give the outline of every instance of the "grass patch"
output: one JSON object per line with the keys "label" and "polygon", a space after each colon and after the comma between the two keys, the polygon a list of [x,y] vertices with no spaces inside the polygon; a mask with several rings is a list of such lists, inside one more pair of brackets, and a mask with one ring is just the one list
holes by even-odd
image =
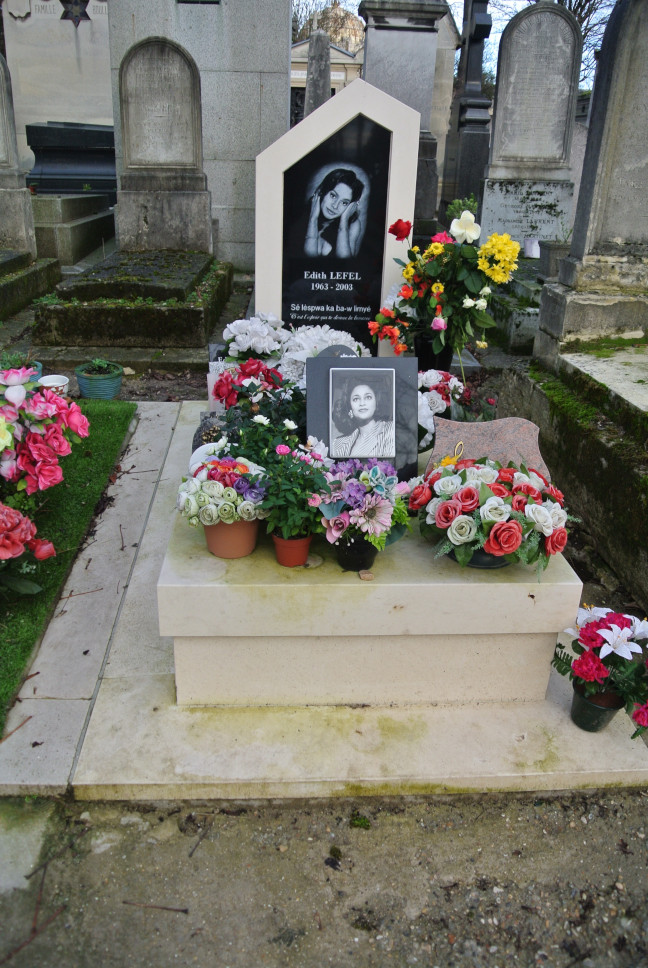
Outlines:
{"label": "grass patch", "polygon": [[32,518],[38,529],[38,536],[53,542],[57,550],[57,556],[36,564],[36,571],[30,577],[42,586],[42,592],[32,596],[2,598],[2,616],[0,620],[0,735],[3,730],[8,710],[20,686],[34,647],[44,632],[76,554],[94,518],[96,509],[120,454],[125,436],[136,409],[136,404],[117,400],[82,400],[79,405],[91,424],[89,437],[72,446],[72,453],[60,460],[65,479],[59,484],[41,493],[42,505]]}

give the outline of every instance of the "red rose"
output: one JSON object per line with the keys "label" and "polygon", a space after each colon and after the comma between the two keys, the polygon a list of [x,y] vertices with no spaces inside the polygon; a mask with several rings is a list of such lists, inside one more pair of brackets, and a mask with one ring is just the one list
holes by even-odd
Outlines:
{"label": "red rose", "polygon": [[52,542],[42,539],[35,538],[27,544],[32,551],[36,560],[43,560],[56,555],[55,548]]}
{"label": "red rose", "polygon": [[565,528],[556,528],[550,536],[545,537],[545,551],[551,555],[561,553],[565,548],[567,541],[567,532]]}
{"label": "red rose", "polygon": [[498,472],[497,480],[504,482],[512,483],[515,473],[517,472],[515,468],[500,468]]}
{"label": "red rose", "polygon": [[233,380],[230,373],[224,372],[215,383],[211,393],[216,400],[222,401],[227,409],[236,404],[238,397],[238,393],[233,387]]}
{"label": "red rose", "polygon": [[504,498],[509,497],[510,491],[502,483],[496,482],[492,484],[487,484],[487,486],[492,492],[496,496]]}
{"label": "red rose", "polygon": [[435,514],[435,522],[436,526],[443,529],[447,529],[455,518],[462,513],[462,509],[461,504],[453,499],[448,500],[444,500],[441,504],[437,506]]}
{"label": "red rose", "polygon": [[550,484],[545,489],[545,495],[551,498],[557,502],[562,506],[564,505],[564,496],[562,492],[557,489],[557,488]]}
{"label": "red rose", "polygon": [[648,727],[648,702],[642,706],[637,705],[637,707],[632,714],[632,718],[637,725],[643,727]]}
{"label": "red rose", "polygon": [[513,496],[512,503],[512,509],[518,512],[523,513],[526,506],[528,502],[528,497],[524,494],[518,493]]}
{"label": "red rose", "polygon": [[455,467],[455,472],[458,473],[462,470],[474,466],[477,460],[473,459],[464,458],[456,462]]}
{"label": "red rose", "polygon": [[57,462],[51,463],[39,462],[36,467],[36,475],[39,490],[44,490],[57,484],[63,480],[63,474],[61,468]]}
{"label": "red rose", "polygon": [[483,546],[485,551],[496,556],[501,556],[513,553],[520,547],[522,540],[522,526],[518,521],[510,521],[503,522],[499,522],[494,525],[490,532],[487,540]]}
{"label": "red rose", "polygon": [[437,481],[441,478],[441,471],[436,471],[425,479],[425,482],[431,489]]}
{"label": "red rose", "polygon": [[542,495],[539,490],[529,483],[521,483],[513,486],[512,490],[513,494],[525,494],[536,502],[538,503],[542,503]]}
{"label": "red rose", "polygon": [[403,241],[408,237],[412,227],[412,223],[410,221],[406,221],[399,219],[389,227],[389,233],[394,235],[398,241]]}
{"label": "red rose", "polygon": [[432,498],[432,493],[429,487],[425,484],[420,484],[413,489],[409,499],[409,508],[412,510],[419,510],[426,506]]}
{"label": "red rose", "polygon": [[476,509],[479,505],[479,489],[474,485],[468,484],[463,487],[455,494],[454,499],[461,503],[462,513],[466,514]]}
{"label": "red rose", "polygon": [[261,360],[251,358],[240,364],[239,369],[239,375],[237,375],[235,382],[239,385],[241,384],[243,379],[261,376],[263,376],[266,366]]}

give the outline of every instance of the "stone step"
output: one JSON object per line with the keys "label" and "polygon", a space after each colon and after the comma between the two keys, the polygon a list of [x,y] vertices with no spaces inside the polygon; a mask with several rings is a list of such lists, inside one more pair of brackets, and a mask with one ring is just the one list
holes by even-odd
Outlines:
{"label": "stone step", "polygon": [[55,223],[35,223],[35,229],[37,250],[40,257],[56,257],[62,266],[72,266],[102,243],[114,237],[114,215],[112,211],[105,210],[65,222]]}
{"label": "stone step", "polygon": [[0,249],[0,279],[3,277],[19,271],[30,265],[32,261],[32,255],[28,252],[22,252],[11,249]]}
{"label": "stone step", "polygon": [[56,259],[40,259],[24,268],[5,277],[0,277],[0,320],[5,319],[27,306],[35,299],[51,291],[55,286],[61,277],[60,265]]}

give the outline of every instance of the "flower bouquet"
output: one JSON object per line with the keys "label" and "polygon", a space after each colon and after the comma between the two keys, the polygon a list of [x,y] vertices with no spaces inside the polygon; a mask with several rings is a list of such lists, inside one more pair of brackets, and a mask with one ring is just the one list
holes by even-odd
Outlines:
{"label": "flower bouquet", "polygon": [[27,560],[29,551],[35,560],[44,560],[56,554],[54,546],[51,542],[36,537],[36,527],[29,518],[16,509],[0,503],[0,586],[19,595],[34,594],[41,590],[40,586],[25,576],[36,567]]}
{"label": "flower bouquet", "polygon": [[[403,267],[403,283],[392,305],[383,307],[368,327],[374,338],[389,339],[396,353],[415,348],[415,341],[429,344],[434,354],[439,354],[449,346],[461,356],[462,349],[470,339],[476,339],[478,346],[485,346],[484,331],[496,323],[486,311],[491,293],[490,282],[500,284],[509,281],[517,266],[516,260],[521,246],[507,235],[492,234],[478,250],[473,244],[479,237],[481,230],[470,211],[463,211],[461,218],[452,220],[449,233],[441,232],[432,237],[430,244],[422,253],[417,245],[408,249],[408,262],[395,260]],[[409,236],[411,223],[398,220],[388,231],[404,242]]]}
{"label": "flower bouquet", "polygon": [[292,382],[284,379],[279,371],[260,360],[251,358],[233,366],[224,363],[211,392],[214,399],[224,404],[223,431],[232,442],[238,439],[241,428],[255,416],[264,415],[272,425],[278,426],[287,419],[294,423],[301,433],[305,430],[306,409],[304,392]]}
{"label": "flower bouquet", "polygon": [[423,452],[433,445],[435,433],[435,416],[444,413],[451,405],[453,401],[458,403],[464,393],[464,386],[457,378],[447,371],[432,369],[424,372],[420,371],[418,375],[418,422],[419,452]]}
{"label": "flower bouquet", "polygon": [[356,459],[350,459],[332,464],[325,475],[329,491],[313,494],[311,501],[321,514],[321,521],[327,541],[343,549],[350,545],[362,548],[368,544],[377,551],[403,536],[410,525],[406,497],[409,492],[409,485],[405,482],[398,482],[396,469],[387,462],[372,458],[364,462]]}
{"label": "flower bouquet", "polygon": [[636,725],[632,738],[637,737],[648,728],[648,655],[645,645],[638,642],[648,639],[648,621],[604,608],[579,608],[576,627],[565,630],[572,638],[570,646],[557,645],[551,665],[573,682],[575,691],[596,705],[602,702],[600,697],[615,693],[619,701],[610,707],[614,709],[624,707]]}
{"label": "flower bouquet", "polygon": [[261,506],[265,493],[264,486],[260,482],[264,471],[251,461],[228,456],[198,458],[198,463],[192,457],[190,477],[183,480],[179,487],[176,505],[191,527],[206,526],[220,523],[231,524],[238,521],[254,521],[265,517],[266,513]]}
{"label": "flower bouquet", "polygon": [[510,463],[506,466],[487,458],[479,460],[447,458],[415,481],[409,500],[410,509],[418,512],[421,534],[436,541],[435,557],[452,553],[461,566],[469,565],[477,551],[481,550],[505,563],[520,561],[527,564],[537,564],[538,579],[554,554],[562,552],[566,546],[568,514],[564,508],[564,496],[539,471]]}
{"label": "flower bouquet", "polygon": [[0,371],[0,400],[5,399],[0,408],[0,478],[13,485],[17,491],[25,490],[28,495],[44,490],[61,482],[64,478],[58,459],[70,453],[71,443],[88,436],[88,422],[76,403],[69,403],[57,394],[40,386],[34,379],[37,370],[29,367]]}

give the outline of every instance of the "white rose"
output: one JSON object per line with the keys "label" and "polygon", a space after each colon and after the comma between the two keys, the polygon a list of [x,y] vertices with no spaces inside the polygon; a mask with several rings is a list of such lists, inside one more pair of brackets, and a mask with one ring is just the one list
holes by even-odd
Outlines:
{"label": "white rose", "polygon": [[195,501],[199,508],[204,507],[210,503],[210,496],[202,490],[193,495]]}
{"label": "white rose", "polygon": [[434,369],[431,369],[424,372],[419,372],[418,377],[418,385],[419,389],[423,387],[430,387],[438,384],[441,380],[441,376],[438,370]]}
{"label": "white rose", "polygon": [[[446,404],[442,396],[433,390],[422,393],[419,392],[419,415],[426,410],[433,414],[438,414],[443,413],[446,409]],[[419,423],[422,421],[419,418]]]}
{"label": "white rose", "polygon": [[494,496],[487,500],[480,509],[480,515],[484,523],[489,522],[500,522],[508,520],[511,512],[510,506],[504,503],[502,497]]}
{"label": "white rose", "polygon": [[293,422],[293,421],[289,419],[285,419],[283,422],[285,428],[290,431],[293,431],[297,429],[297,424]]}
{"label": "white rose", "polygon": [[435,515],[437,507],[442,503],[442,498],[435,497],[427,504],[426,509],[426,523],[431,524],[435,524]]}
{"label": "white rose", "polygon": [[463,486],[463,482],[461,476],[456,474],[443,477],[434,483],[434,490],[437,495],[451,495],[455,493]]}
{"label": "white rose", "polygon": [[210,504],[200,509],[199,516],[200,523],[207,526],[219,523],[220,518],[219,514],[219,510],[217,506]]}
{"label": "white rose", "polygon": [[554,529],[557,528],[565,527],[567,519],[567,512],[557,502],[547,499],[543,502],[542,506],[546,508],[551,518]]}
{"label": "white rose", "polygon": [[473,308],[476,304],[475,300],[470,297],[466,296],[463,301],[463,308]]}
{"label": "white rose", "polygon": [[529,476],[521,472],[515,472],[513,479],[513,486],[521,484],[530,484],[531,481]]}
{"label": "white rose", "polygon": [[482,465],[476,465],[466,469],[466,478],[467,482],[482,482],[488,484],[493,483],[497,480],[498,472],[494,468]]}
{"label": "white rose", "polygon": [[224,486],[221,482],[213,480],[206,480],[202,485],[202,491],[211,498],[219,498],[223,496]]}
{"label": "white rose", "polygon": [[270,423],[270,419],[260,414],[252,418],[252,421],[258,424],[264,425],[268,425]]}
{"label": "white rose", "polygon": [[528,503],[525,507],[524,511],[526,518],[534,524],[534,529],[541,532],[546,536],[550,536],[554,529],[553,521],[549,512],[544,505]]}
{"label": "white rose", "polygon": [[485,298],[481,298],[476,301],[475,306],[476,310],[482,311],[487,308],[487,301]]}
{"label": "white rose", "polygon": [[479,295],[482,296],[486,297],[490,295],[491,295],[491,289],[489,286],[485,286],[480,290]]}
{"label": "white rose", "polygon": [[474,538],[477,529],[477,525],[473,518],[466,515],[458,515],[452,522],[447,531],[447,536],[453,545],[461,545],[469,542]]}
{"label": "white rose", "polygon": [[533,471],[530,471],[529,474],[530,483],[539,490],[541,491],[547,486],[545,481]]}
{"label": "white rose", "polygon": [[187,495],[182,509],[183,514],[189,518],[198,515],[199,507],[194,495]]}
{"label": "white rose", "polygon": [[257,505],[250,501],[245,500],[240,503],[237,509],[240,518],[245,521],[251,521],[255,519],[257,514]]}

